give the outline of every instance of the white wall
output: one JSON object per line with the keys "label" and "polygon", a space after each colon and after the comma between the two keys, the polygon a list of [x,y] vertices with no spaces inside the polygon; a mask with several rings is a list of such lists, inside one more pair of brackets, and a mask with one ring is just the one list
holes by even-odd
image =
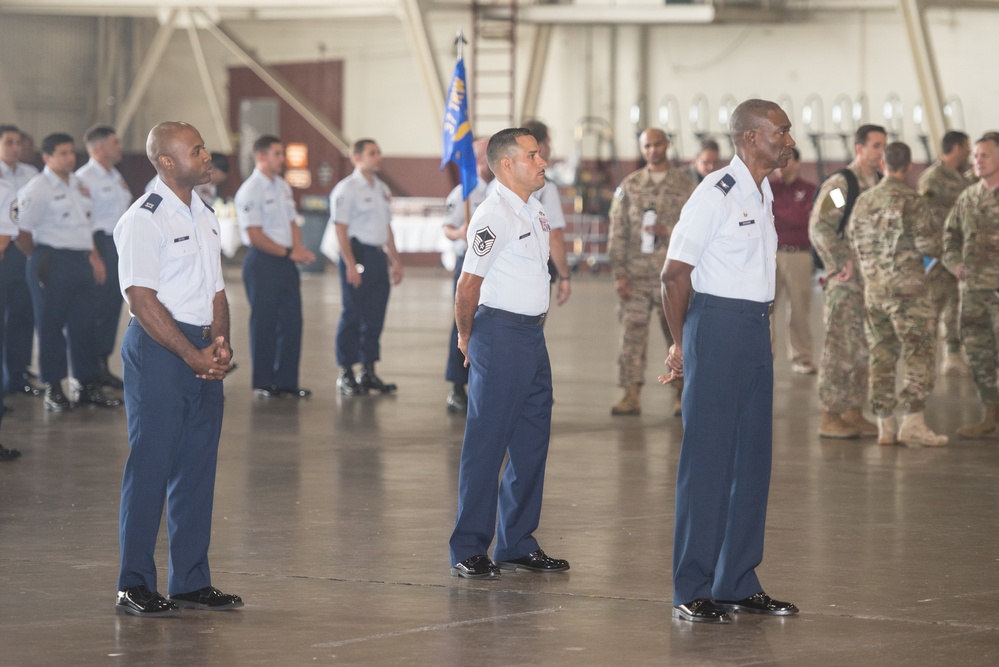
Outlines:
{"label": "white wall", "polygon": [[[798,117],[807,97],[816,92],[824,99],[827,118],[835,96],[867,94],[871,121],[882,122],[881,105],[890,93],[898,94],[904,107],[903,139],[917,142],[910,111],[920,96],[903,27],[897,13],[880,11],[868,13],[830,13],[813,22],[771,25],[661,26],[649,27],[648,109],[654,122],[659,102],[667,93],[677,96],[681,107],[684,154],[689,155],[695,146],[686,117],[691,102],[698,93],[707,96],[713,117],[723,96],[789,96]],[[227,27],[267,62],[298,62],[331,57],[345,60],[344,131],[348,137],[374,136],[388,154],[432,157],[440,152],[439,119],[435,118],[403,25],[395,19],[327,21],[231,22]],[[93,19],[4,15],[0,27],[0,77],[17,115],[13,120],[38,137],[58,128],[78,135],[96,119],[95,91],[96,23]],[[613,120],[619,152],[625,159],[638,156],[628,110],[639,99],[639,28],[577,27],[555,28],[537,115],[552,125],[556,155],[573,153],[572,127],[586,114]],[[999,11],[946,10],[930,12],[929,21],[945,95],[957,95],[964,104],[964,129],[973,135],[998,127],[999,78],[992,73]],[[186,119],[200,127],[211,145],[213,131],[185,32],[180,29],[137,118],[129,144],[138,149],[147,127],[164,118]],[[468,13],[435,12],[430,15],[432,38],[445,83],[453,67],[453,39],[457,27],[470,31]],[[215,86],[224,101],[226,68],[238,61],[206,32],[201,35]],[[525,79],[531,26],[522,28],[518,59],[521,82]],[[136,50],[142,52],[152,38],[156,25],[147,20],[136,33]],[[801,141],[805,159],[815,159],[809,142]],[[794,118],[798,139],[804,139],[800,118]],[[828,149],[837,154],[842,151],[833,143]]]}

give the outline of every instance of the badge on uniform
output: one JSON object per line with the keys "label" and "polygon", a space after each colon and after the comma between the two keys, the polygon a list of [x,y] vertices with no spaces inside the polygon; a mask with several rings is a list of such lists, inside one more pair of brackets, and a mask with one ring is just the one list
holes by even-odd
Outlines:
{"label": "badge on uniform", "polygon": [[736,181],[732,174],[726,174],[713,186],[721,191],[726,196],[735,185]]}
{"label": "badge on uniform", "polygon": [[475,233],[474,237],[473,250],[477,256],[483,256],[489,252],[493,246],[496,239],[496,236],[488,226]]}
{"label": "badge on uniform", "polygon": [[550,232],[550,226],[543,211],[539,212],[539,221],[542,228],[544,232]]}

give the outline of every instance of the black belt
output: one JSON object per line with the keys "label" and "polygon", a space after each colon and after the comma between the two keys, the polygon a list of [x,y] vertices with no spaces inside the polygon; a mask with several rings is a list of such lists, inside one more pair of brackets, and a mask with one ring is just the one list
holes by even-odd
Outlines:
{"label": "black belt", "polygon": [[540,325],[545,321],[546,313],[538,315],[524,315],[490,307],[483,305],[479,305],[477,311],[486,315],[492,316],[522,324],[533,325]]}
{"label": "black belt", "polygon": [[695,293],[692,298],[693,302],[702,304],[707,307],[724,309],[739,312],[744,312],[758,314],[765,316],[772,314],[774,307],[773,301],[765,302],[760,302],[748,300],[723,297],[702,293]]}

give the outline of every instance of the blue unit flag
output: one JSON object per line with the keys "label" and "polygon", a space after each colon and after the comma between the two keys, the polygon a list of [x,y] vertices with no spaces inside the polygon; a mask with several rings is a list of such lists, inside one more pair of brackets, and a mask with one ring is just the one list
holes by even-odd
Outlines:
{"label": "blue unit flag", "polygon": [[459,166],[463,195],[463,199],[467,199],[478,183],[476,163],[473,147],[473,137],[468,113],[466,75],[463,59],[459,58],[456,64],[453,77],[448,91],[442,129],[443,139],[443,154],[440,170],[444,169],[448,162],[453,161]]}

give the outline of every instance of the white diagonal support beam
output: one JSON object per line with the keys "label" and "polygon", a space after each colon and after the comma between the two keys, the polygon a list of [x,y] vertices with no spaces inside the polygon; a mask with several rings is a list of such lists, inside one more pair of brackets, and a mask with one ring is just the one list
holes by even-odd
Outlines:
{"label": "white diagonal support beam", "polygon": [[174,29],[176,10],[170,9],[166,14],[147,52],[146,57],[140,67],[132,86],[115,119],[115,127],[119,135],[124,135],[135,116],[142,98],[155,75],[158,67],[167,48]]}
{"label": "white diagonal support beam", "polygon": [[548,24],[540,24],[536,26],[531,48],[531,53],[528,63],[528,70],[520,116],[518,122],[522,122],[527,119],[536,119],[539,102],[541,87],[547,62],[547,57],[553,25]]}
{"label": "white diagonal support beam", "polygon": [[403,23],[408,35],[411,47],[417,59],[423,84],[428,96],[436,123],[440,122],[444,115],[444,103],[446,95],[446,88],[436,61],[427,28],[423,10],[419,0],[399,0],[402,13]]}
{"label": "white diagonal support beam", "polygon": [[210,76],[208,65],[204,54],[194,21],[187,21],[187,30],[192,49],[192,53],[200,78],[218,138],[220,151],[225,154],[232,154],[233,148],[227,123],[224,116]]}
{"label": "white diagonal support beam", "polygon": [[923,9],[919,0],[898,0],[908,41],[912,55],[926,115],[928,134],[932,146],[939,146],[947,127],[946,120],[943,112],[944,100],[940,85],[935,55],[927,29]]}
{"label": "white diagonal support beam", "polygon": [[248,50],[232,35],[220,25],[214,22],[201,8],[197,10],[206,20],[205,29],[215,37],[282,99],[339,151],[347,157],[351,154],[350,142],[344,137],[340,129],[325,115],[295,89],[285,78],[250,54]]}

